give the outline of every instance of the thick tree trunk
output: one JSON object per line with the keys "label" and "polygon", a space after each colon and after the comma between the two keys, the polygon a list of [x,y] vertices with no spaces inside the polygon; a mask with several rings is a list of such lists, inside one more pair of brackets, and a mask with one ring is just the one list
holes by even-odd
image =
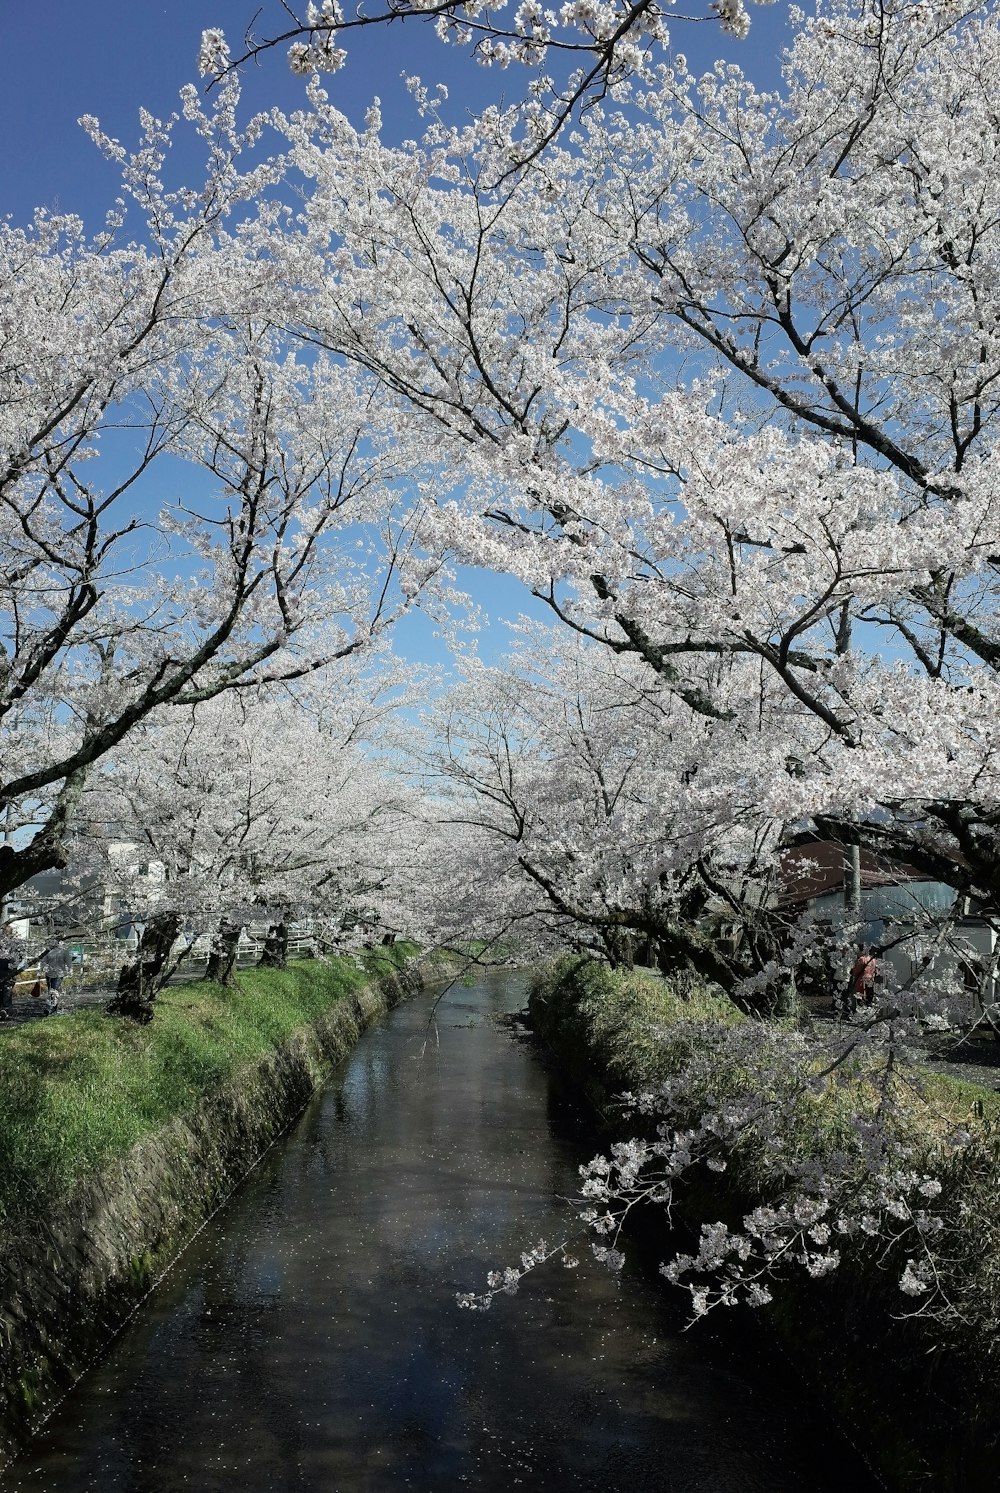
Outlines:
{"label": "thick tree trunk", "polygon": [[86,774],[84,769],[77,769],[68,776],[60,789],[48,819],[42,829],[25,845],[19,847],[12,844],[6,836],[0,847],[0,899],[6,901],[10,893],[21,887],[33,876],[47,870],[64,868],[68,862],[64,839],[83,790]]}
{"label": "thick tree trunk", "polygon": [[635,960],[634,938],[630,932],[620,927],[610,927],[602,929],[602,936],[612,968],[633,969]]}
{"label": "thick tree trunk", "polygon": [[155,1000],[168,971],[166,967],[170,950],[180,930],[180,915],[174,912],[163,912],[155,915],[147,922],[133,963],[124,965],[119,976],[116,994],[106,1007],[107,1014],[124,1016],[145,1024],[153,1019]]}
{"label": "thick tree trunk", "polygon": [[285,968],[287,963],[288,943],[288,928],[286,923],[283,921],[270,926],[259,962],[260,967],[279,968]]}
{"label": "thick tree trunk", "polygon": [[218,930],[213,937],[204,978],[209,981],[225,986],[231,982],[235,968],[242,925],[224,916],[221,920]]}

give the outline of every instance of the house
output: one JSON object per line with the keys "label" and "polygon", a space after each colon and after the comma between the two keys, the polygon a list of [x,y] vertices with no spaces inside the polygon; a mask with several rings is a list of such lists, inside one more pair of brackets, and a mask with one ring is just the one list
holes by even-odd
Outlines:
{"label": "house", "polygon": [[[783,851],[777,907],[796,913],[808,913],[819,925],[835,930],[850,921],[860,923],[856,943],[874,948],[887,983],[903,994],[914,992],[913,1003],[919,1006],[919,992],[946,988],[945,1007],[956,1020],[973,1021],[996,1000],[996,965],[1000,950],[1000,928],[951,887],[930,879],[915,866],[862,849],[859,855],[859,907],[856,914],[850,909],[852,874],[848,849],[837,842],[816,839]],[[837,985],[846,982],[846,971],[830,972]]]}

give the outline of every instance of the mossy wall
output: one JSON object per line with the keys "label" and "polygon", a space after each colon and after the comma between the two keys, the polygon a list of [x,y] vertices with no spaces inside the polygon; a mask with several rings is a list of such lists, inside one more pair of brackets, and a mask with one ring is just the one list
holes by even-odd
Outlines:
{"label": "mossy wall", "polygon": [[414,972],[402,971],[382,975],[365,987],[345,993],[331,972],[331,1008],[197,1101],[192,1107],[130,1148],[6,1234],[0,1265],[0,1467],[15,1455],[89,1364],[95,1360],[201,1225],[224,1202],[303,1107],[331,1067],[354,1045],[362,1031],[422,980]]}

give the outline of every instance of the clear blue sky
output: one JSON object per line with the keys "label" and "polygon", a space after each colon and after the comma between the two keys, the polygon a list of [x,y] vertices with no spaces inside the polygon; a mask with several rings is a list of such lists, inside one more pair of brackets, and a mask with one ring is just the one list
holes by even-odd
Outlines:
{"label": "clear blue sky", "polygon": [[[175,109],[180,86],[197,79],[196,62],[201,29],[221,25],[235,49],[253,15],[259,0],[175,0],[169,4],[132,0],[55,0],[36,6],[21,0],[0,0],[0,211],[22,222],[38,204],[97,218],[114,195],[115,176],[76,123],[82,113],[95,113],[109,132],[127,143],[136,136],[138,108],[143,105],[161,117]],[[328,84],[335,101],[358,121],[373,94],[383,98],[387,136],[415,133],[418,127],[400,80],[404,72],[447,83],[457,109],[472,108],[523,87],[524,71],[483,70],[454,49],[440,45],[424,22],[412,22],[353,35],[347,67]],[[740,61],[753,76],[770,83],[785,26],[786,6],[754,7],[751,38],[742,43],[723,36],[716,22],[674,25],[675,41],[700,68],[720,53]],[[245,100],[250,109],[276,103],[291,108],[302,95],[303,83],[289,74],[282,50],[245,74]],[[263,11],[254,28],[259,35],[281,28],[282,13],[276,0],[263,0]]]}
{"label": "clear blue sky", "polygon": [[[49,0],[37,7],[22,0],[0,0],[0,213],[22,224],[37,206],[81,215],[89,228],[96,228],[117,194],[117,175],[76,123],[84,112],[97,115],[106,131],[131,146],[138,136],[138,111],[143,105],[162,118],[175,110],[180,87],[197,79],[196,62],[202,28],[222,26],[235,50],[254,14],[258,0],[88,0]],[[446,82],[456,111],[473,110],[524,87],[525,72],[482,69],[458,51],[438,43],[427,24],[411,22],[354,34],[347,66],[328,83],[333,100],[359,122],[373,95],[381,96],[386,137],[400,139],[421,129],[401,80],[403,74],[419,74],[427,83]],[[744,44],[722,35],[716,22],[673,25],[675,42],[698,71],[719,54],[737,60],[762,84],[774,81],[788,11],[782,4],[754,9],[751,38]],[[245,73],[244,100],[248,112],[275,104],[292,109],[302,97],[303,83],[289,73],[282,48]],[[538,608],[519,586],[500,577],[464,575],[471,591],[495,619]],[[415,619],[400,634],[400,650],[423,660],[441,657],[426,620]],[[284,28],[278,0],[263,0],[264,10],[254,25],[258,37]],[[505,644],[504,628],[479,641],[486,656]],[[197,145],[189,176],[198,181]]]}

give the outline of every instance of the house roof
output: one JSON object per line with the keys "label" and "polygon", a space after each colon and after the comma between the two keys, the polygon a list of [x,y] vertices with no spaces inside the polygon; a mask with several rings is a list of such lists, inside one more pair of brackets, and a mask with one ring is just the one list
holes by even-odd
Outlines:
{"label": "house roof", "polygon": [[[782,885],[777,898],[779,907],[793,907],[801,905],[816,897],[844,889],[848,849],[837,842],[818,839],[781,852],[780,860]],[[863,890],[927,879],[923,873],[911,865],[861,849],[861,885]]]}

